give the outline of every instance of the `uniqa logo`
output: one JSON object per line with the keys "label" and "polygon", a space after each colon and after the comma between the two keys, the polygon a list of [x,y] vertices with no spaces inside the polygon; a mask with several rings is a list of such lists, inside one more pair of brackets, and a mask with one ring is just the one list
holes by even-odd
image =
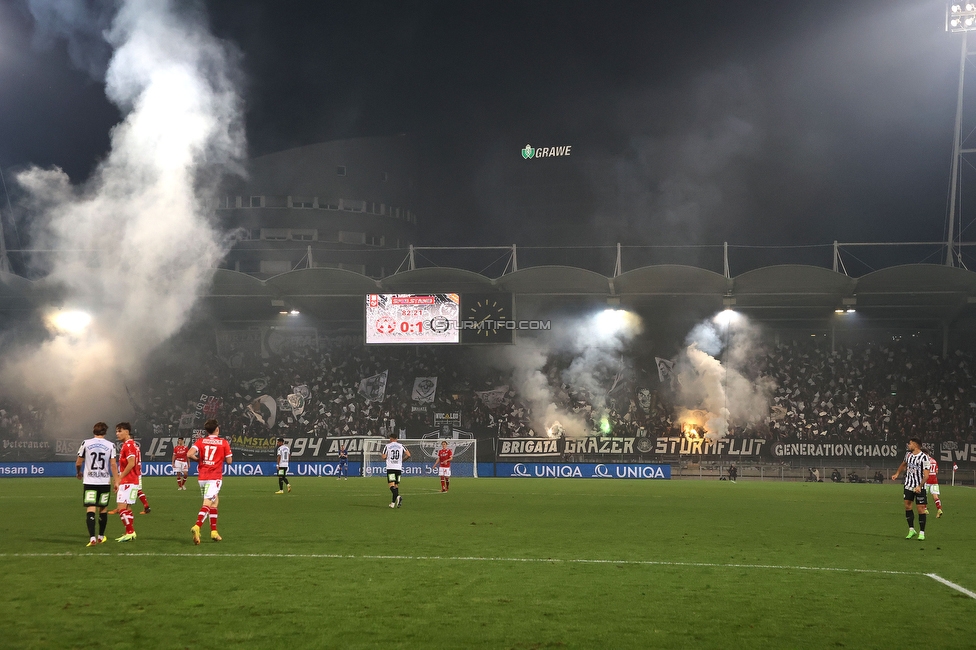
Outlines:
{"label": "uniqa logo", "polygon": [[598,464],[594,469],[593,477],[610,478],[611,476],[607,467],[603,464]]}
{"label": "uniqa logo", "polygon": [[530,477],[531,475],[528,471],[527,467],[523,464],[520,463],[515,465],[513,473],[513,476],[520,477]]}
{"label": "uniqa logo", "polygon": [[520,151],[524,159],[532,159],[535,155],[535,150],[529,143]]}

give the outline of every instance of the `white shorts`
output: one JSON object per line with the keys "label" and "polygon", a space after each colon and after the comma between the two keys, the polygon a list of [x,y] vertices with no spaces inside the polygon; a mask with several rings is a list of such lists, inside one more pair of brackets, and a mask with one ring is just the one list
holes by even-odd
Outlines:
{"label": "white shorts", "polygon": [[450,467],[442,467],[438,466],[438,475],[441,477],[451,477],[451,471]]}
{"label": "white shorts", "polygon": [[178,460],[172,462],[174,473],[179,474],[188,474],[188,461],[183,461]]}
{"label": "white shorts", "polygon": [[221,487],[222,480],[200,480],[199,483],[202,495],[204,499],[211,500],[217,498]]}
{"label": "white shorts", "polygon": [[926,488],[930,494],[938,496],[940,493],[940,488],[939,484],[926,484]]}
{"label": "white shorts", "polygon": [[124,484],[118,486],[116,497],[116,502],[119,504],[123,504],[130,505],[135,503],[138,499],[139,485],[133,484]]}

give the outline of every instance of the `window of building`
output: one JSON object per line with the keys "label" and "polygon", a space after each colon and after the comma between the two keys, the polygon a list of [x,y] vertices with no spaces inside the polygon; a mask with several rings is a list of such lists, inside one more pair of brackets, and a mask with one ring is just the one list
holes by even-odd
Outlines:
{"label": "window of building", "polygon": [[226,196],[222,196],[217,198],[217,209],[226,209],[230,208],[230,198]]}
{"label": "window of building", "polygon": [[316,231],[314,230],[301,230],[291,229],[291,239],[298,241],[313,241],[315,237]]}
{"label": "window of building", "polygon": [[249,207],[253,208],[264,207],[264,196],[249,196]]}
{"label": "window of building", "polygon": [[339,231],[322,230],[318,230],[317,233],[318,237],[318,241],[323,242],[339,242]]}
{"label": "window of building", "polygon": [[334,199],[328,199],[324,200],[320,199],[319,207],[323,209],[334,210],[338,210],[339,206],[338,201]]}
{"label": "window of building", "polygon": [[339,242],[347,244],[357,244],[361,245],[365,243],[365,234],[360,232],[339,231]]}
{"label": "window of building", "polygon": [[289,229],[273,228],[261,228],[261,240],[282,241],[289,239]]}
{"label": "window of building", "polygon": [[341,166],[337,166],[337,175],[340,176],[346,176],[346,168],[347,167],[339,165]]}
{"label": "window of building", "polygon": [[290,207],[295,208],[314,208],[314,197],[305,197],[295,196],[290,198]]}
{"label": "window of building", "polygon": [[261,240],[261,229],[259,228],[257,229],[251,229],[249,232],[249,238],[252,240]]}
{"label": "window of building", "polygon": [[378,235],[367,235],[365,239],[365,244],[372,246],[383,246],[383,237]]}
{"label": "window of building", "polygon": [[260,272],[260,260],[241,260],[236,263],[236,270],[243,273],[256,273]]}

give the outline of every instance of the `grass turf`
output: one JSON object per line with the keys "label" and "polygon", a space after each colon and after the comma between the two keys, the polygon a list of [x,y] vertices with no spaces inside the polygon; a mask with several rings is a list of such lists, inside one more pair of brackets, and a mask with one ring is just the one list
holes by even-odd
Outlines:
{"label": "grass turf", "polygon": [[[274,495],[274,478],[225,479],[220,506],[221,542],[192,546],[189,531],[201,502],[192,480],[186,492],[177,492],[172,478],[145,481],[153,514],[136,517],[137,542],[88,548],[79,482],[67,479],[29,479],[0,481],[0,559],[4,584],[0,598],[0,646],[25,648],[232,647],[399,648],[432,647],[537,648],[901,647],[918,643],[940,647],[972,647],[971,623],[976,601],[921,574],[933,573],[976,591],[975,490],[943,487],[947,516],[929,519],[926,542],[906,541],[900,486],[791,483],[537,479],[454,479],[450,494],[439,494],[436,479],[405,479],[403,509],[391,511],[384,479],[295,478],[292,494]],[[109,540],[123,533],[117,516],[109,516]]]}

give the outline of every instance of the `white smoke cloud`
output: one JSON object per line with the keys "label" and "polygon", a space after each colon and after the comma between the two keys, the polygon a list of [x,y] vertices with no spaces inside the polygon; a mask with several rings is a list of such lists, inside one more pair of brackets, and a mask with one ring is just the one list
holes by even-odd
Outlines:
{"label": "white smoke cloud", "polygon": [[[621,310],[607,310],[592,317],[554,323],[554,329],[538,337],[521,339],[493,362],[511,372],[511,383],[528,408],[533,431],[538,435],[544,435],[556,425],[566,437],[581,437],[595,433],[589,419],[599,422],[607,413],[607,393],[614,381],[632,369],[624,352],[627,345],[642,329],[640,318],[632,313]],[[569,408],[570,399],[573,395],[583,397],[592,407],[592,411],[576,413]],[[560,372],[555,366],[564,366]]]}
{"label": "white smoke cloud", "polygon": [[[206,204],[219,171],[238,170],[245,151],[240,99],[236,89],[236,52],[209,33],[201,13],[167,0],[130,0],[121,3],[104,38],[114,50],[105,75],[107,97],[121,109],[125,119],[111,131],[111,150],[86,182],[75,186],[60,169],[30,168],[17,176],[33,219],[32,238],[33,248],[61,251],[43,261],[44,280],[62,294],[65,308],[81,309],[93,315],[91,327],[83,332],[56,332],[43,346],[23,352],[5,370],[29,389],[58,397],[64,407],[101,403],[118,389],[122,379],[136,375],[148,354],[185,324],[193,306],[210,281],[212,269],[225,253],[225,243],[211,222]],[[31,8],[49,18],[57,13],[63,32],[72,21],[71,3],[32,1]]]}
{"label": "white smoke cloud", "polygon": [[[758,332],[740,313],[731,318],[729,314],[721,325],[709,320],[696,325],[686,338],[687,348],[679,357],[675,370],[680,382],[677,397],[676,416],[680,423],[688,423],[704,428],[706,437],[716,441],[728,435],[731,425],[753,424],[768,416],[770,397],[775,386],[770,377],[747,378],[748,362],[759,352],[756,343]],[[716,357],[724,353],[725,365]]]}

